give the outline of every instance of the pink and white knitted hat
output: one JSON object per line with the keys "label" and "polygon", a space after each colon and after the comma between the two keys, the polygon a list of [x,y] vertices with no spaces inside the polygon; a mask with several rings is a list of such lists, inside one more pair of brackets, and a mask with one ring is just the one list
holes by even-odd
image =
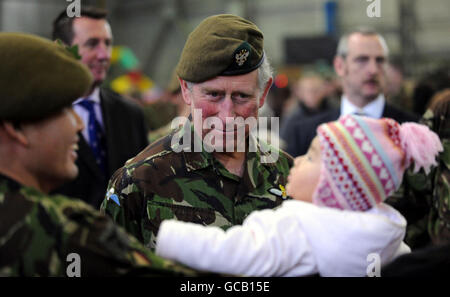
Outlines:
{"label": "pink and white knitted hat", "polygon": [[318,127],[317,132],[321,148],[322,164],[321,173],[318,184],[313,195],[313,203],[335,208],[365,211],[383,201],[399,187],[402,181],[404,171],[409,167],[412,161],[416,164],[414,169],[416,173],[422,166],[427,174],[432,165],[436,165],[436,157],[443,148],[438,136],[424,125],[413,123],[405,123],[401,125],[389,118],[375,119],[352,115],[341,116],[338,121],[323,124]]}

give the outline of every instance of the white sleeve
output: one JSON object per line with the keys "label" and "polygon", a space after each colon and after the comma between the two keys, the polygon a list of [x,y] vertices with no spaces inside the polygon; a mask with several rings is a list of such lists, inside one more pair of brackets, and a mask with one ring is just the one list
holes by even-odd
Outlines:
{"label": "white sleeve", "polygon": [[400,253],[407,252],[408,247],[402,243],[405,234],[406,222],[403,216],[390,206],[383,204],[378,207],[365,212],[343,211],[336,209],[315,206],[311,204],[298,207],[297,212],[302,225],[302,229],[306,235],[313,251],[319,271],[322,276],[365,276],[369,265],[368,258],[369,254],[377,254],[381,261],[381,266],[389,262]]}
{"label": "white sleeve", "polygon": [[297,276],[317,273],[315,261],[309,244],[302,230],[295,217],[295,212],[282,206],[276,210],[267,210],[254,212],[245,220],[243,226],[233,226],[225,232],[217,227],[206,227],[191,223],[185,223],[177,221],[164,221],[161,225],[158,233],[156,245],[156,253],[160,256],[177,261],[196,269],[230,274],[252,276]]}
{"label": "white sleeve", "polygon": [[409,253],[411,253],[411,249],[406,243],[402,241],[400,245],[391,260],[391,261],[400,256]]}

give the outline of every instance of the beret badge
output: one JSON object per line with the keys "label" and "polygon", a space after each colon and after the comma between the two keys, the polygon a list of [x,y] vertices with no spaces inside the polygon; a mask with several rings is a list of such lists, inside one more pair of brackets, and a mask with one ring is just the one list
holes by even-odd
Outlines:
{"label": "beret badge", "polygon": [[249,55],[249,51],[245,49],[242,49],[240,52],[235,55],[236,63],[239,65],[237,66],[242,66],[245,62],[247,59]]}
{"label": "beret badge", "polygon": [[249,45],[248,42],[244,41],[236,48],[233,54],[235,65],[231,64],[230,67],[235,69],[237,70],[241,68],[247,64],[246,62],[250,59],[251,49],[250,43]]}

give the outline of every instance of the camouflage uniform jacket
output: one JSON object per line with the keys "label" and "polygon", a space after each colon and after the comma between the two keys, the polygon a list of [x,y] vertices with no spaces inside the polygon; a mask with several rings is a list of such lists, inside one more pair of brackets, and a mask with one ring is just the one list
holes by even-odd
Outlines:
{"label": "camouflage uniform jacket", "polygon": [[10,178],[0,175],[0,276],[66,276],[67,271],[73,271],[70,266],[73,260],[69,255],[76,252],[79,256],[80,276],[104,276],[127,275],[162,276],[187,275],[196,275],[192,270],[174,264],[153,254],[134,238],[128,235],[120,228],[115,226],[112,221],[80,200],[70,199],[60,195],[48,196],[32,188],[22,186]]}
{"label": "camouflage uniform jacket", "polygon": [[405,172],[403,183],[399,191],[393,196],[388,198],[387,202],[395,207],[404,215],[408,222],[407,230],[405,241],[412,249],[422,248],[430,244],[435,244],[450,243],[450,130],[450,124],[449,117],[450,107],[448,102],[439,105],[434,109],[428,109],[421,119],[421,123],[426,125],[440,137],[444,150],[437,158],[438,166],[434,167],[427,176],[422,170],[415,174],[410,169]]}
{"label": "camouflage uniform jacket", "polygon": [[450,109],[449,102],[437,106],[436,110],[428,110],[423,117],[423,123],[429,126],[431,130],[435,131],[440,137],[444,150],[438,157],[438,166],[433,170],[432,175],[430,194],[428,200],[430,211],[428,219],[428,232],[433,243],[436,244],[450,243],[450,160],[450,122],[449,115]]}
{"label": "camouflage uniform jacket", "polygon": [[[101,208],[105,213],[112,217],[115,222],[122,226],[151,249],[155,248],[156,235],[162,220],[172,219],[212,226],[217,226],[226,229],[237,224],[241,224],[252,211],[273,208],[279,205],[287,198],[284,189],[290,169],[293,163],[292,157],[280,150],[277,162],[267,163],[260,162],[262,156],[268,156],[261,149],[262,142],[257,142],[257,149],[252,152],[247,152],[243,176],[239,177],[229,172],[212,154],[205,151],[196,152],[192,149],[194,142],[189,152],[183,150],[177,153],[171,145],[171,139],[178,129],[149,146],[135,158],[130,160],[112,176],[108,188],[107,194]],[[191,136],[195,137],[191,128]]]}

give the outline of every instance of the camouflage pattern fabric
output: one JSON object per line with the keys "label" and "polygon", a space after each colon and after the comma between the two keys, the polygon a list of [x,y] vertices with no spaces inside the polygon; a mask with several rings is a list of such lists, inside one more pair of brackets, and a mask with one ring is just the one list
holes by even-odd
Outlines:
{"label": "camouflage pattern fabric", "polygon": [[450,187],[449,185],[450,179],[450,100],[437,105],[433,110],[428,110],[423,117],[423,123],[427,125],[438,134],[445,150],[439,155],[439,164],[431,176],[432,178],[431,197],[429,202],[430,208],[430,212],[428,220],[428,232],[432,240],[433,244],[444,244],[450,243]]}
{"label": "camouflage pattern fabric", "polygon": [[242,178],[232,174],[207,151],[194,152],[195,134],[191,128],[192,144],[190,152],[182,151],[177,154],[171,146],[171,140],[174,134],[188,128],[182,127],[149,146],[135,158],[130,160],[112,176],[101,209],[148,247],[154,250],[156,237],[161,221],[168,219],[173,219],[226,229],[242,222],[252,211],[278,207],[287,198],[284,189],[289,171],[293,163],[292,157],[280,150],[278,161],[271,163],[260,163],[261,157],[269,153],[263,153],[262,145],[268,145],[258,141],[258,150],[246,154],[245,168]]}
{"label": "camouflage pattern fabric", "polygon": [[426,125],[432,130],[438,134],[445,150],[439,154],[438,161],[438,166],[432,169],[429,175],[425,175],[423,169],[414,175],[410,169],[405,173],[404,180],[401,188],[396,194],[388,198],[387,202],[395,207],[404,215],[408,222],[407,230],[405,241],[412,249],[420,248],[432,244],[437,244],[450,243],[450,189],[449,185],[450,177],[450,121],[448,120],[450,115],[450,100],[438,104],[432,109],[428,109],[421,119],[421,123]]}
{"label": "camouflage pattern fabric", "polygon": [[80,257],[80,276],[111,276],[128,275],[151,276],[196,276],[194,271],[156,256],[136,240],[114,225],[112,221],[80,200],[72,199],[57,195],[53,196],[46,195],[32,188],[22,186],[7,177],[0,175],[0,216],[1,220],[0,229],[0,276],[65,276],[68,265],[67,256],[72,253],[77,253]]}

